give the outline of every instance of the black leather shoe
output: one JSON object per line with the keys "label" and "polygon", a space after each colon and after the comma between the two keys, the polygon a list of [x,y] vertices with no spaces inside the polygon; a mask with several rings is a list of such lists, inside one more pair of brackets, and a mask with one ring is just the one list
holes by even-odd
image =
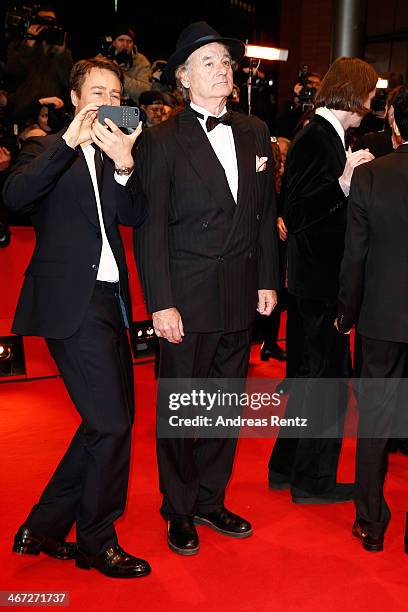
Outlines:
{"label": "black leather shoe", "polygon": [[268,476],[268,480],[269,488],[275,490],[286,490],[290,488],[290,483],[289,479],[287,475],[276,473],[278,472],[273,472],[269,469]]}
{"label": "black leather shoe", "polygon": [[355,537],[359,538],[361,542],[364,549],[370,552],[379,552],[383,551],[383,546],[384,536],[382,535],[381,537],[375,538],[371,536],[363,530],[356,519],[352,529],[352,533]]}
{"label": "black leather shoe", "polygon": [[181,555],[193,555],[199,552],[199,538],[192,517],[187,516],[185,517],[176,517],[167,521],[167,531],[168,545],[171,550]]}
{"label": "black leather shoe", "polygon": [[43,535],[35,534],[27,527],[23,525],[18,531],[15,536],[12,551],[18,554],[38,555],[42,552],[56,559],[63,560],[70,560],[75,558],[77,553],[77,547],[76,543],[61,541]]}
{"label": "black leather shoe", "polygon": [[285,378],[277,384],[275,388],[275,393],[277,393],[282,396],[287,394],[290,390],[291,384],[291,380],[287,378]]}
{"label": "black leather shoe", "polygon": [[231,512],[224,507],[222,507],[210,513],[195,515],[194,520],[195,524],[206,525],[210,527],[216,531],[225,535],[237,538],[242,538],[249,537],[253,531],[251,524],[241,517]]}
{"label": "black leather shoe", "polygon": [[268,344],[264,342],[261,348],[260,355],[260,359],[263,361],[269,361],[270,358],[275,359],[281,361],[286,361],[287,357],[286,353],[279,345],[275,344]]}
{"label": "black leather shoe", "polygon": [[150,574],[151,570],[149,563],[142,559],[137,558],[125,552],[119,545],[115,545],[106,549],[96,557],[91,557],[79,550],[76,557],[76,566],[81,569],[87,570],[94,568],[106,576],[114,578],[133,578],[142,577]]}
{"label": "black leather shoe", "polygon": [[334,489],[326,493],[318,495],[311,495],[294,487],[292,489],[292,502],[299,504],[330,504],[347,502],[353,500],[354,490],[354,484],[346,484],[341,483],[335,485]]}

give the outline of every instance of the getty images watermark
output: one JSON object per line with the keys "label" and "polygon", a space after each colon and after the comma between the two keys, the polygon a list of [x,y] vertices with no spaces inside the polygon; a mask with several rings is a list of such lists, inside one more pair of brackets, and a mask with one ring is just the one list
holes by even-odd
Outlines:
{"label": "getty images watermark", "polygon": [[[240,379],[229,380],[225,379],[196,379],[192,380],[182,379],[162,379],[159,384],[158,393],[157,429],[159,437],[167,438],[228,437],[275,437],[283,428],[295,431],[308,429],[308,417],[300,414],[285,415],[286,398],[275,391],[276,384],[270,378],[258,388],[254,387],[254,381],[246,382]],[[293,437],[299,435],[294,432]]]}
{"label": "getty images watermark", "polygon": [[276,391],[280,379],[214,379],[161,379],[158,388],[157,431],[159,437],[167,438],[230,437],[256,437],[327,438],[357,437],[372,438],[408,438],[408,379],[322,379],[300,378],[288,380],[289,394],[281,395]]}
{"label": "getty images watermark", "polygon": [[[240,411],[247,409],[257,412],[263,408],[280,407],[282,402],[282,397],[279,393],[255,392],[231,392],[218,389],[214,392],[209,392],[202,389],[193,389],[189,392],[174,392],[169,394],[168,405],[170,411],[181,411],[181,414],[174,414],[169,416],[169,427],[244,427],[307,427],[307,418],[302,417],[284,418],[275,414],[271,414],[266,417],[245,417],[240,414],[233,415],[230,411]],[[187,417],[183,414],[190,408],[196,408],[208,412],[215,412],[215,417],[202,414]]]}

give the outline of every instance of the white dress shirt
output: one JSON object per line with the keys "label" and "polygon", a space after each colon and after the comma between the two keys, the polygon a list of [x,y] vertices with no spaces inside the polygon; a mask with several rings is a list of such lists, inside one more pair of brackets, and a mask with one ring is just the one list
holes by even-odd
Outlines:
{"label": "white dress shirt", "polygon": [[[103,219],[99,191],[96,174],[94,157],[96,152],[92,145],[90,144],[86,146],[82,146],[82,150],[84,154],[88,167],[94,190],[102,239],[102,249],[98,269],[97,280],[108,282],[119,282],[119,272],[118,267],[107,237]],[[114,176],[116,181],[121,185],[125,185],[130,176],[117,175],[115,172]]]}
{"label": "white dress shirt", "polygon": [[[228,183],[233,197],[237,204],[238,184],[238,170],[235,146],[233,134],[231,126],[220,124],[207,133],[206,124],[207,117],[212,114],[207,110],[191,102],[191,108],[202,114],[204,118],[197,118],[210,142],[213,149],[225,172]],[[218,116],[220,117],[227,112],[225,106],[223,110]]]}
{"label": "white dress shirt", "polygon": [[[327,120],[334,128],[338,134],[342,142],[344,150],[345,148],[345,131],[341,123],[331,110],[326,107],[320,107],[315,110],[315,114],[320,116]],[[348,197],[350,190],[350,186],[340,177],[338,180],[341,188],[345,196]]]}

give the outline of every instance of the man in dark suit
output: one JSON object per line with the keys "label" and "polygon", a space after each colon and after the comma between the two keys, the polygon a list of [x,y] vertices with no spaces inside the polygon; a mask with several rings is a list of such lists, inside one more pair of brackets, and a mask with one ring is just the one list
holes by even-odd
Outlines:
{"label": "man in dark suit", "polygon": [[[141,129],[127,136],[108,118],[104,126],[97,121],[97,110],[101,104],[119,106],[124,79],[119,67],[105,59],[80,61],[74,66],[71,76],[71,96],[76,115],[65,132],[50,137],[30,138],[4,188],[5,203],[13,211],[30,212],[37,237],[34,253],[26,272],[12,330],[18,334],[44,336],[82,421],[67,451],[39,500],[16,535],[13,548],[14,552],[38,555],[41,551],[60,559],[76,558],[77,566],[84,569],[93,567],[110,577],[138,577],[150,573],[149,563],[128,554],[119,546],[113,523],[125,510],[130,455],[131,429],[134,413],[133,370],[126,329],[131,316],[131,309],[125,255],[117,223],[138,226],[146,216],[145,200],[133,169],[132,148]],[[78,545],[66,543],[64,539],[75,521]]]}
{"label": "man in dark suit", "polygon": [[[256,309],[262,314],[269,315],[275,306],[278,277],[275,229],[275,207],[269,133],[266,125],[259,120],[226,110],[226,101],[233,88],[232,62],[241,60],[245,46],[239,40],[223,38],[205,22],[196,22],[187,27],[178,40],[177,49],[167,63],[167,75],[176,77],[190,102],[186,109],[166,122],[145,132],[138,154],[138,169],[148,201],[148,216],[142,232],[136,235],[136,250],[148,311],[152,312],[155,330],[160,339],[160,378],[192,379],[201,378],[245,379],[248,366],[252,324]],[[219,532],[232,537],[246,537],[252,533],[251,523],[224,508],[225,491],[232,469],[237,439],[174,439],[159,437],[157,446],[160,486],[163,497],[161,512],[168,524],[168,544],[173,551],[186,555],[198,552],[199,544],[195,523],[207,525]],[[158,417],[166,415],[166,404],[158,401]]]}
{"label": "man in dark suit", "polygon": [[[377,75],[371,66],[356,58],[339,58],[332,65],[323,80],[316,98],[316,111],[309,124],[297,135],[289,149],[283,181],[283,214],[288,232],[288,292],[295,296],[304,334],[303,358],[288,400],[287,416],[301,416],[309,419],[309,428],[304,431],[311,437],[285,438],[281,433],[276,442],[269,461],[269,486],[276,489],[291,488],[292,498],[295,503],[334,503],[352,500],[352,484],[336,484],[336,477],[347,398],[347,386],[339,380],[348,376],[349,358],[348,338],[336,334],[333,325],[336,314],[339,269],[344,247],[345,211],[350,182],[354,167],[373,158],[367,150],[345,153],[344,130],[359,125],[375,93]],[[321,379],[334,379],[331,384]]]}
{"label": "man in dark suit", "polygon": [[394,152],[356,170],[351,186],[344,257],[341,268],[337,330],[346,334],[355,323],[362,338],[362,374],[358,392],[359,408],[359,428],[357,444],[355,497],[356,519],[352,533],[361,539],[362,545],[367,551],[379,551],[383,549],[384,533],[391,515],[383,493],[383,488],[387,467],[387,444],[389,435],[407,437],[407,425],[402,418],[406,412],[406,393],[397,411],[401,398],[397,397],[403,386],[398,379],[406,377],[408,361],[408,302],[407,279],[408,251],[408,214],[407,209],[408,181],[408,87],[401,87],[394,100],[394,131],[404,142]]}

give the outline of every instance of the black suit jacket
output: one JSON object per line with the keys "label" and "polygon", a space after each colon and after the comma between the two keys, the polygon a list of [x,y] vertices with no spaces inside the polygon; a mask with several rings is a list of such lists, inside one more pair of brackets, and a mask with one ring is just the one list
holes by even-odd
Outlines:
{"label": "black suit jacket", "polygon": [[[234,113],[232,125],[237,159],[239,179],[237,205],[233,199],[224,170],[197,118],[188,106],[184,111],[159,126],[145,131],[138,153],[138,170],[148,201],[148,215],[142,231],[135,234],[135,248],[148,311],[152,312],[176,306],[181,314],[185,329],[192,332],[236,331],[248,328],[252,323],[256,310],[258,288],[270,289],[278,287],[278,266],[275,224],[275,202],[271,161],[271,148],[268,127],[258,119]],[[268,158],[266,171],[256,173],[256,155]]]}
{"label": "black suit jacket", "polygon": [[290,293],[300,297],[335,300],[338,292],[338,277],[344,248],[345,220],[345,207],[347,200],[337,180],[343,172],[346,159],[344,148],[341,139],[331,124],[322,117],[315,115],[307,126],[301,130],[294,140],[288,152],[285,173],[282,184],[283,214],[288,231],[288,288]]}
{"label": "black suit jacket", "polygon": [[[27,269],[12,329],[14,333],[55,338],[66,338],[73,334],[81,325],[95,285],[102,246],[102,240],[95,196],[87,164],[80,146],[75,150],[67,146],[60,133],[52,136],[29,139],[5,185],[3,193],[5,204],[13,211],[30,212],[36,235],[36,244],[31,261]],[[142,222],[146,213],[145,199],[134,172],[125,188],[115,181],[113,162],[105,156],[104,180],[102,194],[102,207],[106,232],[119,269],[121,293],[131,321],[131,309],[125,255],[117,223],[136,226]]]}
{"label": "black suit jacket", "polygon": [[339,297],[339,327],[342,332],[349,330],[358,321],[358,331],[363,335],[375,339],[399,342],[408,342],[408,145],[402,145],[393,153],[358,167],[354,172],[350,191],[345,250],[341,271]]}

